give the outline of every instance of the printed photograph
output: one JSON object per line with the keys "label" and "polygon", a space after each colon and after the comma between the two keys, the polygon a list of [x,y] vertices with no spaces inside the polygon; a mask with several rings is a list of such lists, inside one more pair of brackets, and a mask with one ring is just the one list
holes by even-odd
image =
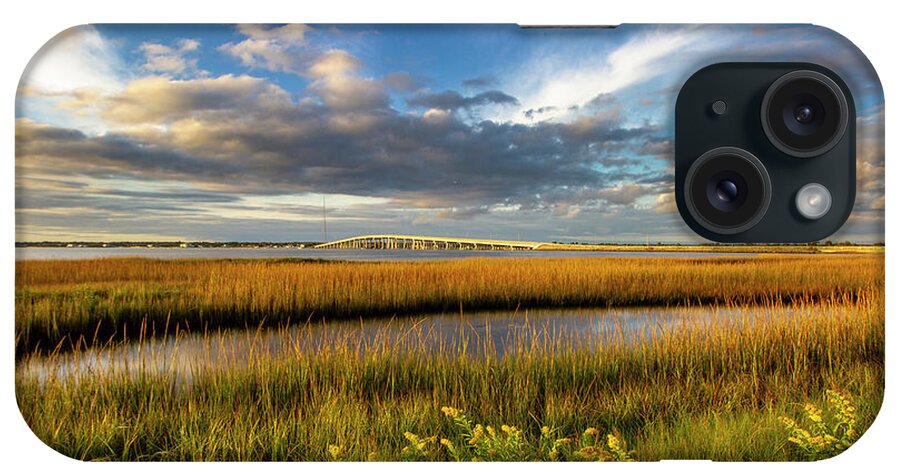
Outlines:
{"label": "printed photograph", "polygon": [[[884,97],[876,73],[853,43],[828,29],[806,25],[622,25],[615,28],[527,28],[514,25],[82,25],[62,32],[35,54],[18,84],[15,117],[15,389],[21,415],[38,438],[63,456],[90,461],[654,461],[669,459],[732,461],[812,461],[836,456],[858,440],[879,413],[884,389]],[[699,69],[721,62],[819,63],[846,81],[855,105],[856,197],[850,217],[836,233],[817,242],[720,244],[697,236],[680,216],[675,197],[675,103],[681,86]]]}

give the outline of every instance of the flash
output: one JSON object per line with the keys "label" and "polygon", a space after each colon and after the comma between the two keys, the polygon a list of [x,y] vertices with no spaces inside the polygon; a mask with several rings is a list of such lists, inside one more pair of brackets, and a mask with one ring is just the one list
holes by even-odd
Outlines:
{"label": "flash", "polygon": [[817,183],[810,183],[799,189],[796,195],[795,204],[798,212],[804,217],[811,220],[815,220],[820,218],[827,214],[831,207],[832,199],[830,192],[825,186]]}

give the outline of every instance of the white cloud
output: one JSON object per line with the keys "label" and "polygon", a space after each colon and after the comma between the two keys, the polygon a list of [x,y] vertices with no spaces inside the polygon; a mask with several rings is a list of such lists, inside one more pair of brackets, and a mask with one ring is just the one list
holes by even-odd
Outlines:
{"label": "white cloud", "polygon": [[445,124],[452,119],[452,115],[449,111],[442,109],[432,108],[425,111],[423,115],[423,118],[427,123],[437,125],[441,125]]}
{"label": "white cloud", "polygon": [[308,75],[315,77],[324,77],[342,75],[351,73],[359,69],[362,65],[360,61],[352,55],[345,51],[341,50],[330,50],[316,59],[309,68]]}
{"label": "white cloud", "polygon": [[62,32],[45,45],[32,59],[22,76],[20,86],[50,94],[66,93],[79,89],[110,91],[122,89],[127,77],[126,69],[113,44],[104,39],[93,26],[79,26]]}
{"label": "white cloud", "polygon": [[311,29],[309,26],[301,24],[290,24],[279,27],[267,27],[266,25],[254,24],[243,24],[238,26],[238,30],[243,34],[255,39],[265,39],[288,43],[298,42],[302,41],[306,32]]}
{"label": "white cloud", "polygon": [[[520,99],[522,106],[519,111],[505,119],[523,122],[563,118],[571,114],[571,106],[582,107],[600,95],[614,93],[628,87],[647,82],[670,70],[672,57],[683,51],[695,51],[705,48],[702,43],[709,34],[688,28],[681,30],[666,30],[644,34],[634,38],[608,54],[599,54],[581,58],[570,51],[561,51],[555,54],[538,56],[537,62],[526,65],[507,80],[511,83],[504,89]],[[531,118],[525,116],[525,112],[531,110]]]}
{"label": "white cloud", "polygon": [[248,37],[240,42],[223,44],[218,49],[235,57],[245,66],[277,71],[300,73],[302,64],[306,58],[296,49],[303,44],[305,33],[311,28],[305,25],[292,24],[279,27],[269,27],[262,25],[238,25],[238,31]]}
{"label": "white cloud", "polygon": [[159,43],[145,42],[140,45],[139,49],[144,53],[146,61],[143,67],[148,72],[178,75],[183,75],[189,73],[204,75],[206,73],[197,69],[197,58],[187,58],[188,53],[196,51],[200,45],[199,41],[192,39],[184,39],[179,41],[178,47],[173,47]]}
{"label": "white cloud", "polygon": [[20,79],[17,101],[17,113],[50,124],[78,129],[90,133],[103,133],[108,129],[105,123],[97,117],[95,108],[89,106],[95,97],[122,91],[132,76],[113,42],[105,39],[94,26],[78,26],[62,32],[51,40],[34,56]]}
{"label": "white cloud", "polygon": [[309,89],[315,91],[327,105],[336,110],[345,111],[372,109],[385,105],[387,100],[382,82],[356,75],[362,64],[357,58],[345,51],[334,49],[326,52],[314,60],[305,74],[316,79]]}

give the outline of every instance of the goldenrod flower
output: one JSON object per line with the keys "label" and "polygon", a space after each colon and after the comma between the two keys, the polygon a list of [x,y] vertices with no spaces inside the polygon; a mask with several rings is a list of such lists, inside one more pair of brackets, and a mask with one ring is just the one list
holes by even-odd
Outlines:
{"label": "goldenrod flower", "polygon": [[332,459],[336,460],[339,459],[343,452],[343,448],[341,446],[333,444],[329,444],[327,450],[330,455]]}
{"label": "goldenrod flower", "polygon": [[457,409],[453,407],[445,406],[441,408],[441,410],[445,415],[451,418],[458,418],[461,412]]}
{"label": "goldenrod flower", "polygon": [[612,434],[608,434],[607,437],[607,445],[610,449],[615,450],[620,450],[620,441],[616,436]]}
{"label": "goldenrod flower", "polygon": [[481,424],[476,424],[475,428],[473,429],[472,436],[468,443],[471,445],[475,445],[483,437],[484,429]]}
{"label": "goldenrod flower", "polygon": [[808,402],[805,406],[805,410],[809,419],[814,422],[818,423],[822,422],[822,415],[821,411],[814,405]]}

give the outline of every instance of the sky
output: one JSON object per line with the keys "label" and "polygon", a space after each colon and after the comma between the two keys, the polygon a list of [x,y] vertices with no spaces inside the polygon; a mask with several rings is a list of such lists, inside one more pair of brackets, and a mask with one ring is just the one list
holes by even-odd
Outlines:
{"label": "sky", "polygon": [[[391,233],[568,242],[701,242],[678,217],[674,201],[673,120],[677,90],[692,73],[706,65],[726,61],[812,61],[831,68],[848,82],[857,106],[858,194],[852,217],[832,239],[866,242],[884,241],[884,114],[882,90],[870,65],[851,43],[826,29],[807,26],[623,26],[613,29],[531,29],[507,25],[91,25],[63,31],[35,55],[22,77],[16,96],[16,241],[182,240],[187,241],[321,241],[365,234]],[[326,236],[323,232],[323,202],[328,218]]]}

